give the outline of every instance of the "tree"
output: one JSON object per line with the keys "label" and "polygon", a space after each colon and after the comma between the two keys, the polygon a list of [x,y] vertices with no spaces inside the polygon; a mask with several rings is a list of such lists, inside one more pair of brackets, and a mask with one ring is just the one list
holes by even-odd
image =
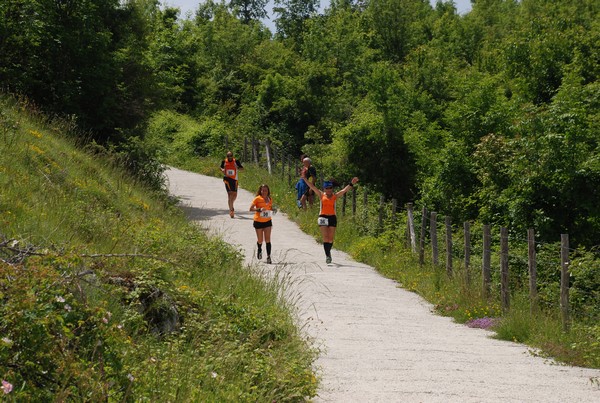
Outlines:
{"label": "tree", "polygon": [[18,0],[7,0],[0,3],[0,15],[2,22],[2,38],[0,42],[0,81],[11,89],[27,96],[44,109],[51,112],[75,117],[83,129],[91,129],[93,137],[102,142],[123,140],[123,129],[135,128],[144,117],[152,86],[149,72],[145,67],[141,52],[145,47],[147,13],[157,1],[147,1],[127,2],[122,8],[118,0],[65,1],[39,0],[26,1]]}
{"label": "tree", "polygon": [[244,23],[248,23],[253,20],[259,20],[268,16],[266,9],[266,5],[268,4],[268,0],[231,0],[229,3],[229,8],[233,11],[239,15]]}
{"label": "tree", "polygon": [[380,48],[388,59],[397,62],[403,60],[410,51],[427,40],[427,36],[429,17],[432,13],[430,3],[426,0],[371,0],[366,11],[370,21],[369,25],[373,32],[373,44],[376,48]]}
{"label": "tree", "polygon": [[275,20],[277,32],[282,38],[289,38],[299,45],[302,41],[302,34],[304,31],[304,24],[306,20],[316,13],[319,4],[318,0],[274,0],[275,6],[272,11],[278,16]]}

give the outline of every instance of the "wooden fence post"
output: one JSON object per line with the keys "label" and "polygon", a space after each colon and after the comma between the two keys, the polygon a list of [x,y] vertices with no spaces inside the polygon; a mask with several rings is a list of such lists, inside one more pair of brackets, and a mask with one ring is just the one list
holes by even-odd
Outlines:
{"label": "wooden fence post", "polygon": [[420,232],[419,253],[419,261],[420,265],[424,265],[425,245],[425,241],[426,227],[427,219],[426,221],[427,210],[425,206],[422,207],[421,226]]}
{"label": "wooden fence post", "polygon": [[367,222],[368,214],[368,191],[366,188],[362,188],[364,189],[363,198],[363,218],[365,222]]}
{"label": "wooden fence post", "polygon": [[569,238],[568,234],[561,234],[561,280],[560,303],[562,317],[563,331],[570,331],[570,318],[569,295]]}
{"label": "wooden fence post", "polygon": [[287,159],[288,161],[288,186],[291,186],[292,184],[292,163],[291,156],[288,155]]}
{"label": "wooden fence post", "polygon": [[463,225],[464,227],[464,253],[465,259],[464,257],[465,271],[465,281],[467,286],[470,286],[471,282],[470,265],[470,255],[471,251],[470,240],[470,223],[465,221]]}
{"label": "wooden fence post", "polygon": [[430,236],[432,247],[432,259],[434,267],[439,265],[438,257],[438,253],[437,234],[437,212],[431,212],[430,225]]}
{"label": "wooden fence post", "polygon": [[353,187],[352,190],[352,215],[355,216],[356,212],[356,198],[357,192],[356,187]]}
{"label": "wooden fence post", "polygon": [[378,223],[378,233],[382,231],[383,229],[383,217],[385,200],[385,196],[381,195],[380,198],[379,206]]}
{"label": "wooden fence post", "polygon": [[528,247],[528,258],[529,280],[530,302],[530,311],[533,315],[533,313],[537,312],[538,307],[537,286],[537,264],[536,260],[535,239],[535,233],[534,229],[527,229]]}
{"label": "wooden fence post", "polygon": [[491,274],[491,229],[489,224],[483,224],[483,234],[482,267],[482,295],[486,300],[490,294]]}
{"label": "wooden fence post", "polygon": [[508,247],[508,229],[505,227],[501,227],[500,242],[500,254],[501,276],[501,303],[503,312],[507,312],[510,308],[509,274],[508,255],[509,248]]}
{"label": "wooden fence post", "polygon": [[265,149],[267,161],[267,169],[270,176],[272,173],[272,151],[270,145],[270,141],[268,138],[265,142]]}
{"label": "wooden fence post", "polygon": [[453,248],[452,239],[451,216],[445,216],[445,222],[446,254],[446,271],[448,277],[452,277],[453,273],[452,248]]}
{"label": "wooden fence post", "polygon": [[416,239],[414,223],[413,207],[413,203],[407,203],[407,221],[408,229],[410,236],[410,243],[412,252],[415,253],[416,251]]}

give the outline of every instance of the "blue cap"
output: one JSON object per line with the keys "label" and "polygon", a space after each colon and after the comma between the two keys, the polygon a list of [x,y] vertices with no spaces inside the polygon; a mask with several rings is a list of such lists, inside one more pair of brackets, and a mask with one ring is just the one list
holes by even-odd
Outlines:
{"label": "blue cap", "polygon": [[332,187],[333,187],[333,182],[329,181],[324,181],[323,184],[323,188]]}

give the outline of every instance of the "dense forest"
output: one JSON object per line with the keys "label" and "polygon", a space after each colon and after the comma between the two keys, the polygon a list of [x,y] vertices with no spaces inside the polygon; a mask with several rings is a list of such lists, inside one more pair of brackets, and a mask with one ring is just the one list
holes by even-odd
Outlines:
{"label": "dense forest", "polygon": [[[459,16],[452,1],[439,1],[433,8],[427,0],[335,0],[319,15],[316,0],[275,0],[275,33],[259,22],[265,15],[266,1],[201,2],[193,18],[183,18],[177,8],[163,7],[157,0],[0,0],[0,83],[2,91],[22,95],[46,112],[71,119],[87,133],[84,140],[123,157],[125,166],[155,186],[160,182],[160,159],[174,145],[198,156],[223,153],[224,138],[232,140],[251,137],[269,140],[291,154],[310,153],[324,175],[342,179],[354,175],[385,196],[418,203],[459,220],[474,220],[508,226],[516,232],[535,227],[540,239],[556,241],[560,233],[569,232],[573,246],[591,248],[600,244],[600,2],[593,0],[474,0],[471,12]],[[191,119],[198,123],[198,129],[184,131],[179,122]]]}

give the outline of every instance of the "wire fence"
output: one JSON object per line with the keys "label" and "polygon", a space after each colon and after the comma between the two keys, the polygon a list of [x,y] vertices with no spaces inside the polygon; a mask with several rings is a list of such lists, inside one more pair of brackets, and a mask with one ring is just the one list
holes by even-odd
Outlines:
{"label": "wire fence", "polygon": [[[399,207],[396,199],[386,200],[384,196],[371,191],[367,186],[360,186],[343,195],[340,214],[356,218],[362,233],[376,236],[389,230],[403,232],[405,246],[417,256],[420,265],[430,264],[436,268],[444,268],[448,277],[462,276],[464,282],[470,287],[475,278],[480,278],[482,298],[488,299],[494,291],[499,294],[502,310],[506,313],[510,308],[511,296],[516,289],[528,289],[531,313],[539,309],[539,267],[543,268],[543,279],[559,280],[560,288],[558,302],[564,330],[568,330],[571,325],[571,310],[569,304],[570,276],[570,256],[578,251],[569,247],[569,235],[564,233],[556,243],[538,242],[535,236],[535,229],[529,228],[526,234],[518,234],[506,227],[495,228],[488,224],[464,222],[457,226],[449,216],[439,217],[435,211],[428,211],[424,205],[417,208],[411,203]],[[294,158],[285,146],[276,146],[267,141],[245,138],[241,152],[244,161],[251,161],[287,181],[291,188],[297,180],[302,165],[299,158]]]}

